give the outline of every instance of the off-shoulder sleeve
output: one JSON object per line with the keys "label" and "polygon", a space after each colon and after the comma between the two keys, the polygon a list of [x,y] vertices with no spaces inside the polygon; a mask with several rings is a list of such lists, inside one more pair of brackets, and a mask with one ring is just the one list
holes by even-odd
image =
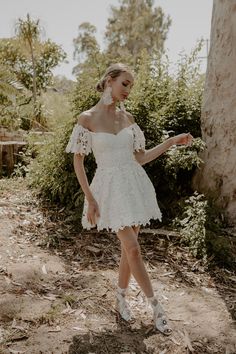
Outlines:
{"label": "off-shoulder sleeve", "polygon": [[133,128],[132,126],[133,132],[133,151],[145,150],[145,137],[143,132],[137,123],[134,123]]}
{"label": "off-shoulder sleeve", "polygon": [[85,128],[81,125],[77,123],[74,127],[65,151],[68,153],[70,152],[72,153],[76,153],[88,155],[92,150],[92,146],[91,133],[88,129]]}

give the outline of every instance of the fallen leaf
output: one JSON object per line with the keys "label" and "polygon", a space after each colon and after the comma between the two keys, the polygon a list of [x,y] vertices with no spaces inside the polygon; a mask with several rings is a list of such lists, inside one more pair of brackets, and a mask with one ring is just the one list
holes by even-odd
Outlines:
{"label": "fallen leaf", "polygon": [[194,348],[192,347],[190,339],[188,334],[186,330],[184,328],[184,332],[180,332],[179,330],[179,332],[182,336],[185,343],[185,345],[189,350],[191,352],[195,351],[194,350]]}
{"label": "fallen leaf", "polygon": [[92,334],[93,333],[89,332],[89,343],[92,344],[94,343],[94,339]]}
{"label": "fallen leaf", "polygon": [[42,266],[42,270],[43,274],[47,274],[47,272],[45,264]]}
{"label": "fallen leaf", "polygon": [[176,271],[170,271],[172,272],[168,272],[160,275],[160,277],[162,277],[176,274],[178,272]]}
{"label": "fallen leaf", "polygon": [[5,276],[4,277],[8,285],[11,283],[11,279],[9,277]]}
{"label": "fallen leaf", "polygon": [[180,344],[174,337],[170,337],[170,340],[177,345],[181,345]]}
{"label": "fallen leaf", "polygon": [[101,251],[101,249],[93,246],[86,246],[85,248],[90,251],[96,254],[99,254]]}
{"label": "fallen leaf", "polygon": [[12,281],[12,285],[20,286],[24,286],[20,283]]}
{"label": "fallen leaf", "polygon": [[49,295],[44,295],[43,298],[48,300],[53,301],[59,296],[55,294],[47,294]]}
{"label": "fallen leaf", "polygon": [[56,328],[49,329],[48,332],[60,332],[61,330],[60,326],[56,326]]}
{"label": "fallen leaf", "polygon": [[31,290],[26,290],[25,293],[26,294],[32,297],[33,296],[35,296],[35,293]]}
{"label": "fallen leaf", "polygon": [[162,294],[162,298],[166,300],[168,300],[168,296],[167,298],[164,294]]}

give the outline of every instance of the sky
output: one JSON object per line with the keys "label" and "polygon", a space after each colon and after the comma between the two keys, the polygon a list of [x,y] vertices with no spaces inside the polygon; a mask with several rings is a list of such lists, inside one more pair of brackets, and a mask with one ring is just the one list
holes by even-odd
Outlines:
{"label": "sky", "polygon": [[[66,76],[67,78],[76,79],[72,74],[72,69],[76,64],[73,60],[73,39],[78,35],[78,26],[83,22],[89,22],[97,27],[97,39],[101,47],[104,47],[103,38],[108,18],[110,14],[110,6],[119,6],[120,0],[14,0],[0,0],[0,38],[4,38],[14,36],[14,27],[15,21],[19,18],[26,18],[26,14],[29,13],[33,19],[40,19],[41,25],[44,29],[44,39],[49,38],[61,46],[67,54],[67,63],[62,64],[54,70],[54,74]],[[205,40],[201,53],[199,53],[202,72],[206,70],[207,59],[205,58],[207,54],[207,42],[210,38],[211,16],[212,12],[213,0],[155,0],[155,6],[161,6],[165,14],[170,16],[172,20],[172,24],[169,30],[167,39],[165,43],[165,48],[173,65],[178,61],[179,53],[183,51],[188,55],[194,47],[198,40],[202,38]]]}

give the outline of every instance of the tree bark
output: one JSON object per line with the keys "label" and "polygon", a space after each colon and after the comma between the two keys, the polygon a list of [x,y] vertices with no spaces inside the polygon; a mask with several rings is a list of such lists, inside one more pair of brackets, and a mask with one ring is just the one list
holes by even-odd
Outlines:
{"label": "tree bark", "polygon": [[202,137],[206,144],[206,148],[201,157],[204,162],[193,178],[193,187],[207,196],[213,196],[218,206],[224,209],[230,223],[236,224],[236,0],[214,0],[211,24],[211,30],[210,49],[207,67],[205,89],[203,97],[201,119]]}

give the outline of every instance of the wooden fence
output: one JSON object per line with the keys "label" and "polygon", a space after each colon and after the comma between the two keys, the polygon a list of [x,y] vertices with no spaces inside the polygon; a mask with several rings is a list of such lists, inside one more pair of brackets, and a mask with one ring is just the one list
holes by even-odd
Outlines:
{"label": "wooden fence", "polygon": [[[10,176],[14,170],[14,168],[17,163],[19,159],[19,152],[23,150],[27,146],[26,137],[28,132],[22,131],[10,132],[3,128],[0,128],[0,178],[4,175]],[[36,136],[49,135],[54,134],[50,132],[30,132]],[[35,142],[34,145],[43,144],[45,142],[41,141],[39,142]]]}

